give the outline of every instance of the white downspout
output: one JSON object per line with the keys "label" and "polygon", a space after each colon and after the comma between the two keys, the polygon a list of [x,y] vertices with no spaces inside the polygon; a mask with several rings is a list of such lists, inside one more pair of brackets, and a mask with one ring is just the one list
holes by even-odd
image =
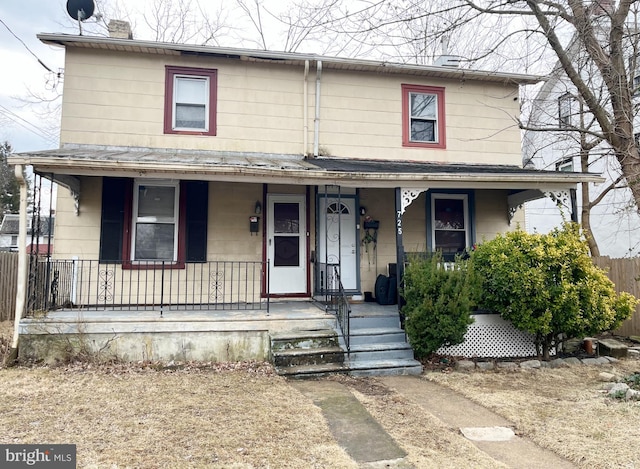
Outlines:
{"label": "white downspout", "polygon": [[309,60],[305,60],[304,76],[303,87],[303,156],[306,158],[308,155],[308,82],[309,64]]}
{"label": "white downspout", "polygon": [[27,239],[27,186],[23,172],[24,168],[23,165],[15,165],[15,176],[20,187],[20,201],[19,224],[18,249],[19,256],[18,263],[18,279],[16,295],[16,303],[14,329],[13,337],[9,359],[13,360],[17,359],[18,352],[19,332],[20,320],[24,312],[26,300],[27,268],[26,237]]}
{"label": "white downspout", "polygon": [[315,96],[315,108],[314,131],[314,157],[319,157],[319,136],[320,114],[320,95],[321,87],[322,65],[322,61],[318,60],[317,63],[316,91]]}

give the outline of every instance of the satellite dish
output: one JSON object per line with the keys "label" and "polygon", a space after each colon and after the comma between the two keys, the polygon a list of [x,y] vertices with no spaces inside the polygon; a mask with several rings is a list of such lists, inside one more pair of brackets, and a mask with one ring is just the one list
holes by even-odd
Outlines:
{"label": "satellite dish", "polygon": [[74,19],[78,21],[80,31],[80,35],[82,35],[82,27],[81,22],[90,18],[93,14],[95,9],[95,5],[93,0],[67,0],[67,11],[70,16]]}

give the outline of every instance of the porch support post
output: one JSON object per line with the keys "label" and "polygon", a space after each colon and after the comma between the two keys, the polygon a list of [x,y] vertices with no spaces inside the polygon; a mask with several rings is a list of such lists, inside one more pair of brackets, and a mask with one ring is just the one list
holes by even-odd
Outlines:
{"label": "porch support post", "polygon": [[571,221],[577,223],[578,223],[577,197],[577,192],[575,188],[571,188],[570,191],[571,213]]}
{"label": "porch support post", "polygon": [[18,357],[18,349],[20,320],[24,313],[26,301],[27,277],[27,255],[26,248],[27,226],[27,184],[23,173],[24,169],[24,165],[16,165],[14,172],[20,188],[19,236],[18,237],[18,279],[16,295],[16,303],[13,338],[10,353],[8,357],[7,363],[13,363]]}
{"label": "porch support post", "polygon": [[[395,220],[396,242],[396,264],[397,299],[398,311],[401,309],[401,294],[400,290],[404,269],[404,252],[403,241],[402,218],[403,211],[402,194],[402,189],[399,187],[395,187]],[[404,322],[403,318],[401,316],[401,325],[403,326]]]}

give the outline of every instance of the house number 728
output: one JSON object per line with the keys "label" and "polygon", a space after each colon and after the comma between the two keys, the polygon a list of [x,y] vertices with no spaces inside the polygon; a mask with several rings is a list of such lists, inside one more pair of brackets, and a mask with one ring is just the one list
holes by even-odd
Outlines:
{"label": "house number 728", "polygon": [[401,211],[397,211],[396,213],[396,217],[397,233],[400,235],[402,235],[402,216]]}

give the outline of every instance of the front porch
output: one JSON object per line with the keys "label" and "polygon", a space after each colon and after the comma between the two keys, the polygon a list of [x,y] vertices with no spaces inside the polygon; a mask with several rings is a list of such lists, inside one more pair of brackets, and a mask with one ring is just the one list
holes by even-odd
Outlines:
{"label": "front porch", "polygon": [[[83,348],[106,357],[115,357],[128,361],[174,360],[179,361],[207,361],[220,362],[250,360],[271,361],[271,348],[270,339],[272,335],[300,331],[333,331],[337,337],[341,335],[336,314],[328,312],[324,304],[309,299],[301,300],[271,300],[269,311],[258,309],[228,309],[208,310],[196,309],[166,310],[161,313],[159,308],[154,310],[113,309],[91,310],[65,309],[49,312],[45,315],[23,318],[20,323],[21,346],[20,355],[25,358],[65,359],[63,354],[71,348]],[[350,315],[352,322],[364,317],[372,318],[398,317],[397,306],[382,306],[375,303],[355,303],[350,306]],[[342,347],[347,350],[341,338]]]}
{"label": "front porch", "polygon": [[99,310],[65,309],[49,312],[42,316],[23,318],[20,323],[21,346],[20,355],[26,358],[47,357],[63,359],[58,352],[66,346],[87,347],[94,352],[112,356],[128,361],[152,360],[203,361],[220,362],[250,360],[269,360],[269,334],[288,330],[329,329],[336,330],[336,316],[325,311],[323,305],[310,301],[271,301],[269,310],[263,309],[203,309],[197,308],[161,311],[159,306],[154,309],[139,310],[135,309],[107,308]]}

